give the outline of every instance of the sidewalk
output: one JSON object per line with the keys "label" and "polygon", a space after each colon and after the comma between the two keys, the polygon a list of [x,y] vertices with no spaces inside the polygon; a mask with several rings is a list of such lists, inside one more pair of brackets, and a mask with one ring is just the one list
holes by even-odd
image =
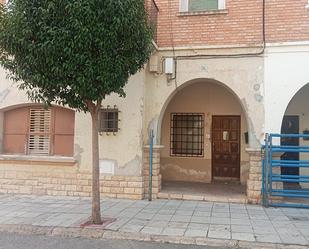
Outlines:
{"label": "sidewalk", "polygon": [[[104,217],[115,218],[116,220],[108,225],[104,229],[80,228],[81,223],[85,222],[89,216],[91,205],[90,199],[83,198],[38,196],[18,196],[0,195],[0,230],[12,232],[30,232],[43,234],[69,236],[77,237],[82,236],[102,238],[117,238],[199,244],[218,243],[252,245],[258,242],[274,244],[281,244],[278,248],[284,245],[309,245],[309,210],[286,208],[265,208],[255,205],[193,201],[163,200],[156,200],[152,202],[110,199],[102,199],[102,213]],[[297,248],[293,246],[289,248]]]}

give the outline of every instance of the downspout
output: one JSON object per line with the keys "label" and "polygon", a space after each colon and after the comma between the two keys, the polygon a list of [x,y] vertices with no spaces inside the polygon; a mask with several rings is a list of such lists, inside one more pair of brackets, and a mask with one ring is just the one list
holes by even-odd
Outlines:
{"label": "downspout", "polygon": [[150,145],[149,152],[149,183],[148,200],[151,201],[152,201],[152,183],[153,167],[153,140],[154,136],[153,134],[153,130],[151,130],[149,136]]}

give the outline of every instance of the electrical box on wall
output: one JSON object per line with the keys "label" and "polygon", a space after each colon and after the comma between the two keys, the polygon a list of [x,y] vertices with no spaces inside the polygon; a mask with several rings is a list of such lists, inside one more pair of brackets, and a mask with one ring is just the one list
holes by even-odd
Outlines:
{"label": "electrical box on wall", "polygon": [[115,162],[111,160],[100,160],[99,163],[100,174],[109,174],[114,175],[115,166]]}
{"label": "electrical box on wall", "polygon": [[174,69],[175,65],[174,62],[174,58],[165,58],[164,65],[164,70],[165,74],[172,75],[174,73]]}
{"label": "electrical box on wall", "polygon": [[158,73],[160,71],[160,67],[159,64],[160,66],[159,60],[160,60],[159,56],[155,55],[154,55],[150,57],[149,64],[149,71],[152,73]]}

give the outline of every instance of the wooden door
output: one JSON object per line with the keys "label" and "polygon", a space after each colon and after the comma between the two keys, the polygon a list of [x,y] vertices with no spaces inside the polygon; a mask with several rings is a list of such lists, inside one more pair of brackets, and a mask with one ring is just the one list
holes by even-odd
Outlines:
{"label": "wooden door", "polygon": [[240,116],[213,116],[212,119],[212,174],[213,178],[240,178]]}

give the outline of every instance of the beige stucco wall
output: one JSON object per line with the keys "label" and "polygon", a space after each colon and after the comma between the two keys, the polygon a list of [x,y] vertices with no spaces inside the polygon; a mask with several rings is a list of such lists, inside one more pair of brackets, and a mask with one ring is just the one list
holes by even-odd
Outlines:
{"label": "beige stucco wall", "polygon": [[[161,131],[161,124],[166,107],[175,94],[179,90],[191,82],[198,79],[211,79],[221,83],[233,91],[238,98],[247,116],[250,147],[259,148],[264,136],[263,123],[264,125],[264,107],[263,103],[264,99],[263,70],[263,65],[264,61],[263,57],[254,57],[226,58],[202,58],[183,59],[181,58],[177,59],[176,79],[171,81],[167,81],[167,76],[161,71],[155,74],[147,73],[145,97],[145,110],[146,108],[145,119],[144,142],[147,143],[146,135],[149,129],[154,129],[156,138],[156,143],[160,145]],[[165,57],[181,56],[203,54],[203,55],[212,54],[217,54],[248,53],[255,52],[250,49],[210,49],[193,49],[187,48],[174,51],[160,51],[156,54],[161,59],[159,63],[161,65]]]}
{"label": "beige stucco wall", "polygon": [[[115,135],[111,133],[110,134],[102,133],[99,138],[100,147],[99,151],[101,160],[113,161],[115,167],[114,172],[115,175],[133,175],[140,176],[142,168],[143,145],[142,143],[143,139],[142,135],[144,107],[143,105],[144,99],[144,70],[131,77],[125,89],[126,97],[122,98],[115,94],[107,97],[103,102],[103,107],[107,107],[108,104],[111,108],[116,105],[120,112],[119,115],[119,132]],[[91,117],[87,114],[79,113],[76,117],[75,147],[76,155],[80,160],[80,168],[91,170]]]}
{"label": "beige stucco wall", "polygon": [[[227,89],[223,86],[209,80],[202,80],[191,84],[178,91],[170,102],[166,110],[163,118],[161,134],[161,144],[165,146],[161,154],[161,167],[162,179],[166,181],[170,180],[179,181],[206,182],[211,182],[211,129],[212,115],[241,115],[241,150],[242,172],[242,182],[246,181],[247,173],[248,169],[245,169],[248,161],[248,155],[245,151],[246,146],[245,141],[244,132],[247,132],[246,118],[238,99]],[[204,125],[204,157],[199,157],[188,158],[180,157],[170,157],[170,114],[174,112],[195,113],[203,113],[205,118]]]}
{"label": "beige stucco wall", "polygon": [[[126,94],[126,98],[122,98],[115,94],[107,97],[103,102],[104,107],[116,105],[120,111],[119,118],[120,119],[119,126],[120,130],[115,136],[112,134],[102,134],[99,139],[100,147],[100,159],[105,160],[107,159],[113,162],[114,168],[114,175],[141,176],[142,167],[143,147],[142,143],[143,139],[142,134],[144,108],[143,104],[145,72],[143,70],[130,78],[125,89]],[[81,112],[77,112],[75,116],[74,158],[77,162],[74,168],[81,172],[91,172],[91,119],[89,114],[85,114]],[[26,105],[31,103],[24,92],[17,89],[16,84],[7,79],[5,71],[0,67],[0,139],[0,144],[2,144],[2,135],[3,113],[6,110],[21,105]],[[48,165],[44,165],[46,171],[52,170]]]}
{"label": "beige stucco wall", "polygon": [[[299,132],[301,133],[305,130],[309,130],[309,111],[308,107],[309,89],[309,84],[307,84],[294,96],[289,104],[287,109],[285,113],[285,115],[295,115],[299,116]],[[309,160],[309,153],[300,153],[300,159],[303,160]],[[301,168],[300,171],[300,175],[309,175],[309,168]],[[309,146],[309,141],[301,139],[300,140],[300,145]],[[309,187],[309,183],[302,183],[300,184],[304,187]]]}

